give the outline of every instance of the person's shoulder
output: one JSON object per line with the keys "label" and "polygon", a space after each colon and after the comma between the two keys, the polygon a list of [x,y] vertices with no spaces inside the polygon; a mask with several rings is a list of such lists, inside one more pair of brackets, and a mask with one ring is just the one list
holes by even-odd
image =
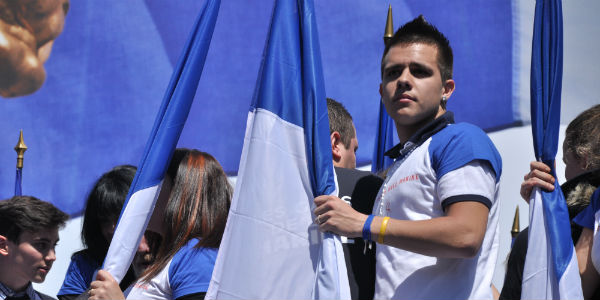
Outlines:
{"label": "person's shoulder", "polygon": [[197,263],[214,263],[219,249],[214,248],[202,247],[195,247],[199,243],[199,239],[190,239],[173,257],[172,266],[184,265],[184,266],[194,262]]}
{"label": "person's shoulder", "polygon": [[336,174],[338,179],[339,192],[343,194],[352,194],[356,188],[368,188],[372,187],[377,190],[383,184],[383,180],[384,179],[369,171],[365,171],[356,169],[351,169],[335,167]]}
{"label": "person's shoulder", "polygon": [[458,123],[449,125],[433,136],[429,146],[429,150],[434,168],[440,168],[439,174],[442,175],[475,160],[486,161],[490,164],[499,180],[502,169],[502,159],[497,149],[491,140],[482,129],[472,124],[466,123]]}
{"label": "person's shoulder", "polygon": [[336,174],[339,178],[348,179],[354,179],[357,181],[364,177],[366,177],[382,180],[381,178],[369,171],[365,171],[357,169],[352,169],[346,168],[334,167]]}
{"label": "person's shoulder", "polygon": [[50,296],[40,292],[36,290],[35,289],[35,293],[37,293],[40,298],[40,299],[45,300],[55,300],[56,298]]}
{"label": "person's shoulder", "polygon": [[443,129],[436,135],[447,136],[457,138],[474,138],[479,139],[490,140],[486,133],[479,127],[470,123],[462,122],[460,123],[450,124]]}
{"label": "person's shoulder", "polygon": [[100,264],[93,259],[86,253],[82,251],[81,251],[74,253],[71,257],[71,264],[75,266],[79,269],[93,272],[100,267]]}

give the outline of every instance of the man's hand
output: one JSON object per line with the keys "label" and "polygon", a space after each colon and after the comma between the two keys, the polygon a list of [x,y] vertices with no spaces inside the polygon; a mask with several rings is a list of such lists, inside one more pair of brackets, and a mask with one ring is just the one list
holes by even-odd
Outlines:
{"label": "man's hand", "polygon": [[358,212],[345,202],[337,197],[326,195],[316,197],[314,201],[317,207],[314,211],[316,217],[315,222],[319,225],[319,229],[323,232],[329,231],[340,235],[352,238],[362,236],[362,229],[367,216]]}
{"label": "man's hand", "polygon": [[97,274],[96,281],[91,282],[89,294],[91,296],[87,299],[125,299],[124,295],[121,290],[117,281],[111,276],[109,272],[103,270],[99,270]]}
{"label": "man's hand", "polygon": [[555,178],[550,174],[551,168],[545,164],[537,161],[530,162],[530,172],[524,176],[524,180],[521,185],[520,193],[522,198],[529,203],[530,196],[534,187],[539,187],[544,190],[549,191],[553,191],[554,189]]}

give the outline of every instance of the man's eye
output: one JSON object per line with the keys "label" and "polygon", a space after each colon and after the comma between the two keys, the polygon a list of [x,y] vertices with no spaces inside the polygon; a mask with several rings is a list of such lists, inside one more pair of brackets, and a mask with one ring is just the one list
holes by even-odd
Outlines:
{"label": "man's eye", "polygon": [[395,78],[399,76],[400,75],[400,71],[396,69],[391,69],[386,72],[386,78]]}
{"label": "man's eye", "polygon": [[418,78],[422,78],[427,77],[431,75],[431,72],[428,70],[421,68],[414,68],[416,69],[412,69],[411,72],[414,76]]}
{"label": "man's eye", "polygon": [[49,244],[44,242],[39,242],[41,243],[35,243],[34,246],[37,250],[42,252],[43,251],[47,250],[49,248]]}

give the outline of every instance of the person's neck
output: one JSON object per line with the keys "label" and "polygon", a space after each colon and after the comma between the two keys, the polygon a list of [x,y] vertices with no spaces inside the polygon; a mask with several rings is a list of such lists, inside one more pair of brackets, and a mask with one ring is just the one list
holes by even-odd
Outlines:
{"label": "person's neck", "polygon": [[31,282],[26,282],[25,284],[19,283],[14,283],[0,278],[0,283],[1,283],[6,287],[10,289],[14,292],[18,293],[26,290],[30,283]]}
{"label": "person's neck", "polygon": [[[23,282],[14,276],[14,273],[11,272],[10,268],[6,268],[2,267],[0,271],[0,283],[1,283],[6,287],[11,289],[12,291],[17,292],[21,292],[25,290],[28,286],[30,283],[30,281]],[[4,265],[1,262],[0,265]]]}
{"label": "person's neck", "polygon": [[429,117],[417,123],[409,125],[402,125],[395,121],[396,130],[400,143],[403,145],[418,131],[425,126],[436,119],[444,114],[447,111],[441,108],[437,112],[433,117]]}

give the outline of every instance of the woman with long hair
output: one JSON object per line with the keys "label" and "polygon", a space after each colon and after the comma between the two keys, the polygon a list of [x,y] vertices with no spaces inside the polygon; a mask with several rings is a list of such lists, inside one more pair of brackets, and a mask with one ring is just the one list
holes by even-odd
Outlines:
{"label": "woman with long hair", "polygon": [[[131,184],[136,172],[136,167],[129,165],[120,165],[103,174],[96,182],[88,196],[84,215],[81,236],[82,242],[85,248],[72,255],[70,264],[61,288],[58,293],[58,298],[62,300],[75,298],[86,291],[92,281],[93,274],[101,265],[105,257],[112,238],[112,234]],[[135,278],[130,270],[122,281],[125,289]]]}
{"label": "woman with long hair", "polygon": [[[163,219],[163,238],[154,262],[146,270],[141,277],[126,293],[128,299],[203,299],[209,284],[218,250],[225,227],[231,199],[232,189],[222,168],[215,158],[208,154],[197,150],[177,149],[173,156],[164,181],[173,180]],[[97,279],[91,284],[90,299],[124,299],[124,295],[119,290],[117,284],[107,271],[100,270]]]}

